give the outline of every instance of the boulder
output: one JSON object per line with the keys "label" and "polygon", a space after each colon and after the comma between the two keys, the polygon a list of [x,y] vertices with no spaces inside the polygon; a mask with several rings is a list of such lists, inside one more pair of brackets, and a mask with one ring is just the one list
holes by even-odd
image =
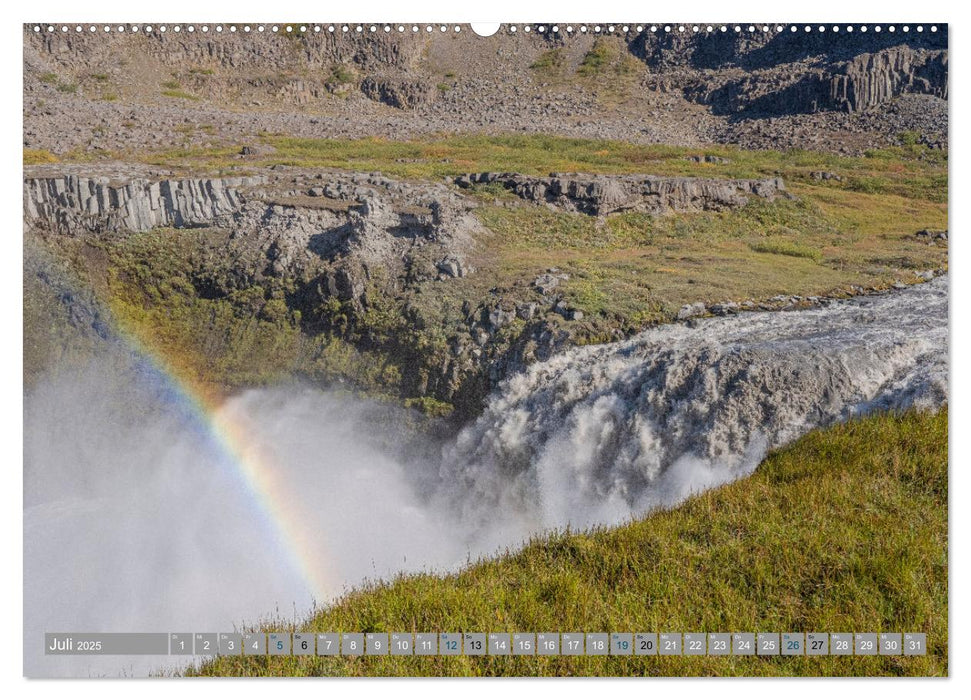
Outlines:
{"label": "boulder", "polygon": [[730,302],[724,302],[711,305],[708,309],[713,315],[725,316],[731,314],[738,313],[740,306],[738,303],[729,301]]}
{"label": "boulder", "polygon": [[465,276],[465,271],[461,262],[461,261],[454,257],[450,256],[444,258],[436,263],[436,268],[443,274],[453,278],[459,278]]}
{"label": "boulder", "polygon": [[513,311],[507,311],[499,307],[489,310],[487,321],[490,328],[495,331],[516,319],[516,313]]}
{"label": "boulder", "polygon": [[537,276],[533,281],[533,285],[545,296],[549,294],[559,286],[560,282],[568,280],[570,276],[563,274],[548,273]]}
{"label": "boulder", "polygon": [[706,307],[704,303],[700,301],[682,306],[677,315],[677,320],[686,320],[704,315],[706,312]]}
{"label": "boulder", "polygon": [[925,229],[916,232],[915,237],[919,240],[926,242],[946,242],[948,239],[948,230],[935,230]]}
{"label": "boulder", "polygon": [[553,310],[568,320],[578,321],[583,319],[584,315],[581,311],[570,306],[564,300],[560,300],[554,305]]}
{"label": "boulder", "polygon": [[516,314],[520,319],[528,321],[534,317],[537,306],[535,303],[530,302],[528,303],[520,304],[516,310]]}
{"label": "boulder", "polygon": [[251,156],[270,155],[277,152],[276,148],[267,144],[256,144],[254,145],[247,145],[242,147],[240,151],[240,155],[245,156]]}
{"label": "boulder", "polygon": [[689,161],[697,163],[720,164],[728,164],[733,162],[729,159],[718,156],[705,154],[707,155],[699,155],[687,156],[685,159]]}

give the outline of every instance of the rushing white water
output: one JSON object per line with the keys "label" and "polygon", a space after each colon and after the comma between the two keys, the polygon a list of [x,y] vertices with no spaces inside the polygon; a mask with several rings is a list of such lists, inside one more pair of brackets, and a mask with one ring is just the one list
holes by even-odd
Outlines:
{"label": "rushing white water", "polygon": [[535,528],[615,522],[655,507],[675,504],[691,494],[750,473],[769,449],[787,443],[810,429],[877,408],[937,407],[947,400],[947,279],[938,280],[891,294],[861,298],[804,311],[754,313],[650,330],[624,342],[572,350],[510,378],[491,398],[482,416],[464,430],[446,453],[441,477],[453,494],[454,509],[466,520],[489,523],[496,513],[517,513]]}
{"label": "rushing white water", "polygon": [[[290,505],[326,563],[331,596],[367,578],[386,577],[401,571],[446,570],[550,528],[618,522],[751,472],[767,451],[819,426],[876,408],[935,407],[947,400],[947,281],[940,279],[905,290],[798,312],[748,314],[650,330],[624,343],[572,350],[509,379],[492,395],[484,412],[434,457],[404,448],[391,410],[341,395],[297,386],[246,391],[224,404],[222,417],[247,425],[251,441],[270,456],[265,467],[290,495]],[[102,361],[79,374],[51,376],[25,398],[25,671],[30,675],[143,674],[160,660],[42,656],[43,631],[231,631],[236,624],[266,616],[302,619],[312,604],[312,593],[230,460],[158,376],[130,364]]]}

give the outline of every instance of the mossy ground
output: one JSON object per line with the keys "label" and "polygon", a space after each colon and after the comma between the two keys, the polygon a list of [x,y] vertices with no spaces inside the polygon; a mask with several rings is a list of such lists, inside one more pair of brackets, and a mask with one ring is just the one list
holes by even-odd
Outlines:
{"label": "mossy ground", "polygon": [[919,243],[913,233],[921,228],[947,228],[946,211],[934,202],[915,206],[913,201],[893,195],[879,195],[879,201],[859,202],[855,193],[843,193],[836,204],[805,186],[796,200],[754,201],[740,210],[655,217],[633,213],[619,213],[600,220],[585,215],[550,211],[546,207],[510,205],[500,200],[482,207],[478,216],[494,234],[478,261],[482,284],[503,287],[511,280],[530,280],[552,265],[572,276],[562,289],[567,302],[584,311],[591,326],[603,330],[612,325],[633,330],[648,323],[671,321],[682,305],[699,301],[764,300],[780,294],[807,296],[838,295],[849,285],[886,287],[896,280],[913,281],[915,271],[946,266],[946,248]]}
{"label": "mossy ground", "polygon": [[[302,324],[302,312],[289,300],[298,281],[284,277],[263,277],[215,295],[206,294],[199,288],[213,276],[232,274],[220,258],[227,233],[209,229],[153,231],[103,242],[108,267],[101,295],[122,328],[174,364],[197,385],[208,385],[215,391],[270,384],[298,377],[329,383],[345,380],[375,396],[395,391],[401,374],[390,352],[374,352],[355,344],[356,338],[329,331],[308,332]],[[380,308],[371,308],[368,327],[375,336],[393,332],[380,318]],[[342,314],[341,305],[329,310],[331,323]]]}
{"label": "mossy ground", "polygon": [[680,631],[927,632],[928,654],[923,657],[626,657],[551,658],[496,657],[220,657],[191,670],[204,675],[447,675],[535,675],[931,676],[948,674],[948,431],[946,409],[938,413],[882,414],[815,431],[769,456],[750,478],[696,496],[678,507],[617,528],[578,533],[565,532],[535,539],[518,552],[479,562],[450,576],[417,575],[366,585],[300,624],[265,624],[265,630],[426,632],[499,631]]}

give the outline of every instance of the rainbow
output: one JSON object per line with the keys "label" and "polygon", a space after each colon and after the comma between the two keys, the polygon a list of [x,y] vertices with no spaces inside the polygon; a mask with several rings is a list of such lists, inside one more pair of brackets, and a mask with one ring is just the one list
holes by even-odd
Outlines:
{"label": "rainbow", "polygon": [[306,525],[315,520],[305,516],[305,507],[279,475],[271,457],[255,438],[257,431],[243,419],[221,409],[221,397],[203,383],[192,378],[192,372],[183,370],[164,353],[152,347],[133,329],[115,323],[116,336],[165,383],[166,388],[173,392],[180,405],[203,429],[208,438],[232,469],[232,477],[242,486],[245,493],[255,506],[264,531],[292,570],[302,581],[315,604],[331,596],[340,583],[327,573],[333,569],[326,566],[326,548],[320,533],[310,531]]}

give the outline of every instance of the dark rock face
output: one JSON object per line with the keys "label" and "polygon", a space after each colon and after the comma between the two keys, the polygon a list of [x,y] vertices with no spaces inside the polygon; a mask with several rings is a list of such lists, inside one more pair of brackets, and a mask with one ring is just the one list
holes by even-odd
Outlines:
{"label": "dark rock face", "polygon": [[371,99],[399,109],[411,109],[434,100],[437,91],[423,80],[405,77],[373,76],[365,79],[361,84],[361,89],[364,94]]}
{"label": "dark rock face", "polygon": [[720,210],[744,206],[752,196],[770,199],[780,196],[788,196],[781,178],[750,180],[641,176],[606,176],[567,174],[554,174],[545,178],[533,177],[509,173],[480,173],[458,177],[455,182],[461,187],[469,187],[475,184],[499,183],[523,199],[589,215],[598,216],[621,211],[633,211],[656,214],[710,210]]}
{"label": "dark rock face", "polygon": [[834,106],[851,111],[861,111],[880,104],[904,93],[928,94],[947,99],[948,95],[948,59],[946,51],[916,51],[903,46],[871,54],[864,54],[853,59],[845,68],[845,74],[832,76],[830,83],[830,94]]}
{"label": "dark rock face", "polygon": [[[714,113],[723,115],[772,116],[829,111],[860,112],[876,107],[904,94],[932,95],[944,99],[948,96],[948,62],[946,44],[941,48],[900,44],[860,53],[844,58],[840,54],[822,53],[814,57],[798,58],[796,63],[785,63],[784,51],[774,51],[762,62],[751,57],[759,52],[737,56],[742,70],[695,73],[683,86],[686,99],[710,106]],[[795,57],[802,53],[798,45],[793,45]],[[768,43],[761,49],[768,51]]]}
{"label": "dark rock face", "polygon": [[701,69],[714,69],[738,64],[746,57],[770,43],[775,38],[772,34],[729,31],[698,35],[692,32],[644,32],[632,35],[627,47],[631,54],[645,62],[653,72],[668,72],[686,68]]}
{"label": "dark rock face", "polygon": [[744,73],[741,77],[725,80],[696,80],[685,86],[684,93],[687,99],[709,106],[714,113],[722,115],[745,115],[776,116],[785,114],[812,113],[825,109],[828,101],[827,84],[823,73],[816,68],[797,75],[780,71],[767,71],[755,73]]}
{"label": "dark rock face", "polygon": [[939,26],[936,32],[916,32],[914,26],[905,34],[898,25],[895,32],[875,31],[834,34],[829,26],[823,33],[816,27],[806,33],[804,25],[784,26],[780,32],[771,25],[763,32],[764,25],[754,25],[755,31],[748,31],[749,25],[740,25],[740,31],[735,31],[733,25],[728,25],[726,31],[700,32],[651,32],[631,33],[627,42],[630,53],[643,61],[655,72],[674,72],[683,68],[706,70],[741,68],[749,71],[773,68],[781,65],[814,62],[819,64],[848,62],[860,55],[907,47],[916,51],[946,51],[948,47],[947,26]]}

